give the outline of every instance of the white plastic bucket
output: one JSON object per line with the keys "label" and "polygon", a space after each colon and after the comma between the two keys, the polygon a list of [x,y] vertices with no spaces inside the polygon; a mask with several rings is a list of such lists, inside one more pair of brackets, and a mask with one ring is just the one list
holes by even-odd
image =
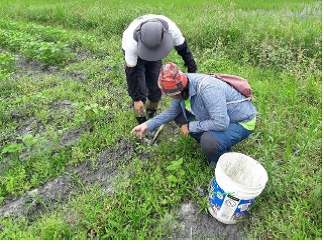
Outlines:
{"label": "white plastic bucket", "polygon": [[268,176],[266,171],[260,163],[248,156],[240,153],[230,152],[222,155],[218,160],[215,171],[215,176],[211,181],[209,185],[208,209],[211,215],[221,222],[227,224],[234,224],[245,215],[258,195],[262,192],[268,180]]}

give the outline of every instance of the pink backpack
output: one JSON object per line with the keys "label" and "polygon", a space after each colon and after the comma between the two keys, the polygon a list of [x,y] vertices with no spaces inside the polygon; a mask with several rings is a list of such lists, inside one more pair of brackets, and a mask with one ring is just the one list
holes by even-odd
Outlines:
{"label": "pink backpack", "polygon": [[[252,90],[246,79],[243,78],[238,76],[230,75],[226,74],[206,73],[206,74],[212,77],[216,78],[225,82],[229,84],[247,98],[235,101],[227,102],[227,104],[238,103],[238,102],[249,101],[253,101]],[[208,78],[208,76],[204,77],[199,83],[198,89],[198,93],[199,93],[201,85],[204,80]]]}

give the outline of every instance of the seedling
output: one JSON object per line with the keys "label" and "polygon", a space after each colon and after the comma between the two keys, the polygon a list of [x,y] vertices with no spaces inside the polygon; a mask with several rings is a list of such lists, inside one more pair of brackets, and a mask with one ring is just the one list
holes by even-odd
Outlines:
{"label": "seedling", "polygon": [[180,159],[176,161],[172,161],[170,165],[165,169],[168,171],[170,171],[170,175],[167,178],[169,182],[173,184],[173,186],[177,185],[174,183],[181,183],[183,180],[183,176],[185,175],[185,171],[182,168],[183,158],[181,157]]}

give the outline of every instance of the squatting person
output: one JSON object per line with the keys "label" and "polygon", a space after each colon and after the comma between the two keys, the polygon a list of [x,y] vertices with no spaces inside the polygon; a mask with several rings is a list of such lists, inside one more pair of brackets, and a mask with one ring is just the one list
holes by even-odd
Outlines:
{"label": "squatting person", "polygon": [[139,17],[134,20],[123,33],[122,42],[122,47],[125,57],[126,66],[125,70],[128,87],[128,93],[133,101],[134,110],[135,116],[139,124],[146,122],[146,116],[152,118],[157,109],[162,94],[157,85],[157,81],[162,63],[162,59],[166,57],[171,51],[173,46],[182,58],[190,73],[196,72],[197,66],[187,42],[180,31],[176,24],[166,17],[162,15],[147,14]]}
{"label": "squatting person", "polygon": [[200,144],[203,151],[211,161],[210,167],[214,167],[222,153],[231,152],[231,147],[248,137],[254,129],[256,121],[256,117],[257,111],[250,101],[239,102],[230,104],[226,102],[235,101],[240,101],[246,98],[241,93],[227,83],[205,74],[191,73],[184,73],[174,64],[169,61],[166,65],[162,66],[158,81],[158,85],[162,92],[173,99],[168,109],[149,120],[133,128],[132,133],[140,137],[147,131],[152,131],[161,125],[169,122],[173,120],[181,127],[181,133],[184,137],[188,134],[197,140]]}

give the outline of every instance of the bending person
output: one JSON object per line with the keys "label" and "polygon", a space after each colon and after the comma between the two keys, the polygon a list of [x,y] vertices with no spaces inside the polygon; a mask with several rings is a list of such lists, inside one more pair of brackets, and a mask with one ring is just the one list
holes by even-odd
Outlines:
{"label": "bending person", "polygon": [[162,63],[162,59],[168,55],[174,47],[183,60],[185,65],[190,73],[196,72],[197,66],[187,42],[180,31],[176,24],[166,17],[162,15],[156,15],[151,14],[141,16],[135,19],[123,33],[122,42],[122,48],[125,56],[126,66],[125,70],[128,87],[128,95],[132,98],[133,102],[135,116],[139,124],[146,122],[146,116],[152,118],[157,109],[162,94],[157,84],[158,77]]}

